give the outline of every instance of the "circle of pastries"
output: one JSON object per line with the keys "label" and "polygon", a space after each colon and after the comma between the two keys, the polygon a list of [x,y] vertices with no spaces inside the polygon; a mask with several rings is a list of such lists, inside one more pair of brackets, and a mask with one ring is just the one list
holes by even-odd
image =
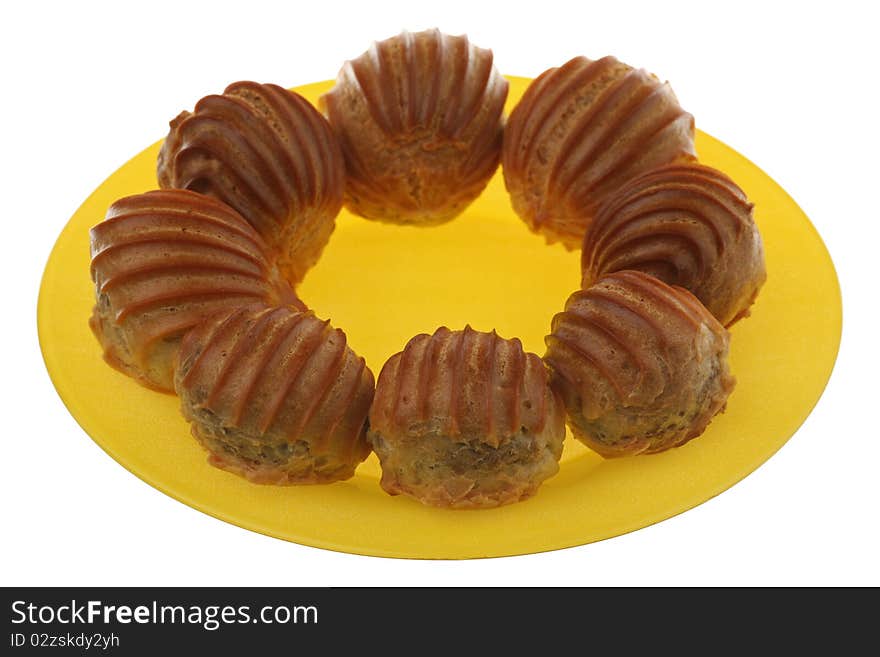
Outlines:
{"label": "circle of pastries", "polygon": [[[209,463],[260,484],[327,483],[349,478],[372,449],[382,466],[381,488],[442,508],[486,508],[525,499],[557,471],[567,422],[576,438],[605,457],[655,453],[683,444],[702,433],[715,414],[722,411],[735,382],[727,366],[728,325],[746,315],[766,277],[761,243],[747,196],[726,175],[695,162],[693,117],[682,109],[667,82],[608,57],[594,61],[580,56],[535,78],[505,123],[502,111],[509,87],[494,67],[491,51],[430,29],[389,38],[343,66],[334,88],[319,100],[326,118],[300,96],[276,85],[238,81],[173,119],[156,163],[160,190],[120,199],[91,231],[91,272],[97,299],[90,322],[108,363],[151,388],[176,393],[194,436],[209,453]],[[385,363],[377,380],[341,330],[313,316],[292,290],[322,253],[343,204],[364,218],[425,226],[451,220],[479,195],[500,163],[514,210],[532,230],[569,248],[582,248],[582,286],[553,320],[544,358],[524,351],[520,341],[470,329],[416,336]]]}

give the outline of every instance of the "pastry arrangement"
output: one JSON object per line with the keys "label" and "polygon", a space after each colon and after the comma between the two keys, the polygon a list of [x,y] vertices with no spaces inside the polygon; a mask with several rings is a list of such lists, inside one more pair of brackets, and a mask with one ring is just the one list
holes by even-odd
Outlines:
{"label": "pastry arrangement", "polygon": [[[747,316],[766,277],[762,244],[748,198],[728,175],[697,162],[693,117],[681,108],[669,84],[609,56],[595,61],[580,56],[537,77],[507,118],[503,113],[509,84],[496,70],[491,53],[466,39],[430,30],[387,38],[342,67],[334,87],[314,107],[298,94],[272,84],[237,82],[173,119],[157,161],[157,190],[117,200],[91,232],[91,274],[97,297],[90,324],[109,364],[151,389],[176,394],[194,437],[208,454],[209,463],[260,485],[325,484],[348,479],[372,451],[379,457],[382,489],[442,508],[489,508],[526,499],[559,470],[567,424],[575,438],[605,458],[653,454],[679,446],[700,435],[724,406],[735,385],[728,364],[729,326]],[[549,323],[544,357],[524,351],[520,341],[466,327],[415,336],[385,363],[377,377],[348,345],[344,331],[310,311],[295,289],[329,242],[341,207],[369,220],[426,227],[453,220],[481,193],[500,165],[514,211],[532,231],[582,253],[582,274],[564,308]]]}

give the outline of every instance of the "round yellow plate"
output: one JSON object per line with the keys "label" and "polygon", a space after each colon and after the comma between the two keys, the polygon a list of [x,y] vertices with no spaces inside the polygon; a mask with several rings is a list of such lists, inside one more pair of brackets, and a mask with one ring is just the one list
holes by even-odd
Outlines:
{"label": "round yellow plate", "polygon": [[[156,188],[155,165],[159,142],[143,151],[108,178],[79,208],[59,237],[45,269],[38,307],[39,336],[47,368],[65,405],[87,433],[119,463],[156,488],[190,506],[241,527],[302,544],[355,553],[408,558],[472,558],[532,553],[588,543],[645,527],[696,506],[736,483],[770,457],[799,427],[821,395],[833,367],[841,332],[841,300],[833,264],[818,234],[792,199],[754,164],[713,138],[698,132],[696,145],[702,161],[733,176],[755,204],[755,216],[764,239],[769,278],[749,318],[732,329],[731,365],[738,382],[724,414],[716,418],[703,436],[683,447],[657,455],[605,461],[568,437],[559,474],[545,483],[532,500],[489,511],[451,511],[428,508],[406,497],[390,497],[378,487],[379,463],[372,455],[349,481],[325,486],[284,487],[258,486],[210,466],[178,411],[178,398],[148,390],[106,365],[86,323],[94,302],[89,274],[89,228],[103,219],[106,209],[116,198]],[[299,289],[302,297],[318,313],[346,331],[351,345],[375,372],[414,335],[443,326],[497,331],[504,337],[520,337],[526,349],[542,355],[550,320],[580,283],[579,257],[530,233],[512,211],[499,172],[478,200],[460,218],[437,228],[397,227],[364,220],[344,211],[323,257]],[[325,81],[296,89],[313,103],[332,84]],[[512,78],[508,109],[518,100],[529,80]]]}

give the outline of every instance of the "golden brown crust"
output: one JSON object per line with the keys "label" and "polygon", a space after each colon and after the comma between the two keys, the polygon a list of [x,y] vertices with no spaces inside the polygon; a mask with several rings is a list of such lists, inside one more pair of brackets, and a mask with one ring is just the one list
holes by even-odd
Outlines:
{"label": "golden brown crust", "polygon": [[183,190],[150,192],[121,199],[110,206],[104,221],[91,229],[91,275],[96,289],[96,305],[89,324],[103,347],[107,362],[149,387],[168,392],[173,391],[172,370],[175,353],[184,333],[209,316],[224,309],[258,301],[301,305],[269,263],[264,242],[249,224],[231,208],[209,197]]}
{"label": "golden brown crust", "polygon": [[408,32],[374,44],[366,53],[344,65],[332,90],[321,98],[321,105],[341,143],[347,168],[346,205],[352,211],[365,217],[397,223],[437,224],[454,218],[478,196],[499,164],[503,126],[503,107],[509,85],[494,67],[492,52],[472,45],[465,36],[451,36],[430,30],[416,33]]}
{"label": "golden brown crust", "polygon": [[551,370],[551,382],[565,402],[569,423],[576,437],[597,452],[608,457],[657,452],[681,445],[702,433],[714,415],[722,411],[735,383],[727,365],[728,333],[694,296],[682,288],[670,287],[655,277],[636,271],[622,271],[604,276],[588,289],[575,292],[567,302],[564,312],[554,316],[544,359]]}
{"label": "golden brown crust", "polygon": [[341,151],[326,120],[302,96],[275,85],[243,81],[230,84],[222,95],[207,95],[197,103],[193,112],[183,112],[170,123],[170,131],[159,154],[157,176],[161,187],[190,189],[213,196],[233,207],[249,221],[277,254],[278,265],[292,283],[297,283],[318,259],[335,226],[335,218],[342,205],[345,175]]}
{"label": "golden brown crust", "polygon": [[419,335],[410,340],[404,351],[391,357],[380,372],[375,399],[371,409],[369,439],[383,466],[382,487],[391,494],[404,493],[430,505],[457,508],[481,508],[518,501],[534,494],[541,482],[557,472],[565,432],[562,405],[549,386],[547,373],[538,355],[525,353],[518,339],[504,340],[493,333],[481,333],[466,327],[464,331],[451,331],[443,327],[431,335]]}
{"label": "golden brown crust", "polygon": [[605,274],[624,269],[639,270],[661,278],[666,283],[683,287],[692,292],[722,324],[729,327],[736,320],[746,315],[766,277],[761,239],[752,215],[753,204],[732,180],[717,170],[694,163],[659,167],[629,182],[605,202],[587,232],[582,250],[583,288],[587,287]]}
{"label": "golden brown crust", "polygon": [[643,70],[636,70],[611,56],[594,61],[578,56],[561,67],[549,69],[532,82],[510,116],[505,130],[502,161],[505,182],[515,210],[533,231],[543,234],[549,242],[561,242],[569,249],[580,248],[586,230],[601,202],[627,181],[647,170],[663,164],[695,158],[693,117],[681,109],[671,87]]}
{"label": "golden brown crust", "polygon": [[348,346],[343,332],[316,318],[312,312],[297,312],[289,308],[252,305],[217,315],[188,333],[181,346],[175,384],[184,416],[192,423],[193,434],[210,453],[210,463],[258,483],[287,484],[325,483],[350,478],[370,451],[365,439],[367,414],[373,397],[374,379],[367,365]]}

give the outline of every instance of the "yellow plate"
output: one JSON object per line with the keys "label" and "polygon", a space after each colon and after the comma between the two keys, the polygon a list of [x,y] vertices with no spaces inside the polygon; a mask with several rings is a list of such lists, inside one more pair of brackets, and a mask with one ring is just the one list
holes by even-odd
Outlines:
{"label": "yellow plate", "polygon": [[[493,510],[461,512],[431,509],[404,497],[389,497],[378,487],[379,463],[372,455],[349,481],[326,486],[286,487],[258,486],[209,466],[179,412],[177,398],[147,390],[103,363],[97,342],[86,325],[94,299],[89,276],[88,228],[102,220],[108,205],[119,197],[156,188],[155,165],[159,142],[146,149],[113,174],[83,203],[59,237],[45,269],[38,307],[39,336],[47,368],[63,402],[85,431],[119,463],[156,488],[190,506],[241,527],[302,544],[355,553],[408,558],[468,558],[524,554],[589,543],[650,525],[696,506],[736,483],[770,457],[799,427],[821,395],[833,367],[841,332],[841,300],[833,264],[818,234],[792,199],[755,165],[714,138],[698,132],[697,147],[702,161],[731,175],[756,204],[756,218],[764,239],[769,277],[750,317],[732,330],[731,367],[739,382],[724,414],[716,418],[702,438],[664,454],[605,461],[569,437],[559,471],[532,500]],[[364,220],[343,212],[322,259],[300,287],[301,296],[319,314],[345,330],[352,346],[377,374],[385,360],[419,332],[431,332],[440,325],[498,331],[504,337],[519,336],[527,350],[542,354],[550,320],[579,283],[579,254],[546,245],[513,214],[499,173],[466,213],[447,225],[431,228],[394,227]],[[313,102],[332,85],[325,81],[296,89]],[[508,108],[520,97],[529,80],[513,78]]]}

